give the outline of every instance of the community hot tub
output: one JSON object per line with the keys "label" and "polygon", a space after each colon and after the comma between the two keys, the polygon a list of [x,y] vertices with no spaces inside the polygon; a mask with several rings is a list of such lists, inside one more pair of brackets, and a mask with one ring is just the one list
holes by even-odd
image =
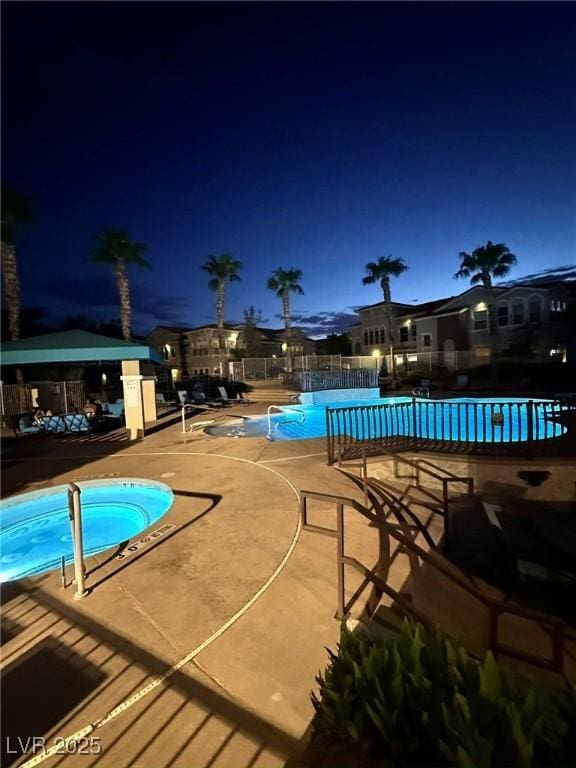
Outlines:
{"label": "community hot tub", "polygon": [[[68,485],[61,485],[56,487],[19,495],[0,502],[0,583],[52,570],[60,566],[62,556],[68,563],[74,559],[68,508]],[[173,493],[170,487],[162,483],[138,478],[120,478],[112,480],[97,480],[78,483],[81,493],[84,551],[86,557],[98,553],[128,540],[146,529],[167,513],[173,502]]]}

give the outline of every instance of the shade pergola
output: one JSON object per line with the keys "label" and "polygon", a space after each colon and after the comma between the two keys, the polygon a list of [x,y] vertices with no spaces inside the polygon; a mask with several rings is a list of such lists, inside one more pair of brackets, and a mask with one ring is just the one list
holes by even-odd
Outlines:
{"label": "shade pergola", "polygon": [[41,335],[20,340],[3,343],[0,347],[0,360],[3,366],[13,365],[73,363],[106,362],[121,362],[126,426],[131,438],[135,439],[144,435],[145,421],[156,421],[156,410],[154,394],[154,385],[155,377],[143,377],[140,372],[140,361],[162,362],[158,352],[149,346],[108,337],[81,330],[70,330],[61,332]]}
{"label": "shade pergola", "polygon": [[48,364],[78,362],[141,361],[150,361],[161,364],[160,355],[156,350],[146,345],[120,340],[81,330],[71,330],[41,335],[20,340],[1,343],[0,352],[2,365]]}

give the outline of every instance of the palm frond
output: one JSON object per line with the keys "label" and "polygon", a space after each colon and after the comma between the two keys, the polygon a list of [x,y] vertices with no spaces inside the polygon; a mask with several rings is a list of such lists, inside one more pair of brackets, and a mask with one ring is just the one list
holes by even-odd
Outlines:
{"label": "palm frond", "polygon": [[487,275],[498,278],[507,275],[513,265],[517,263],[517,257],[511,253],[505,243],[494,243],[488,239],[485,245],[476,247],[471,254],[463,251],[459,254],[461,261],[460,269],[456,272],[455,277],[470,278],[472,286],[485,281]]}
{"label": "palm frond", "polygon": [[267,287],[275,292],[280,297],[290,292],[293,292],[302,295],[305,293],[299,283],[302,278],[303,274],[300,269],[292,268],[286,270],[282,268],[277,268],[269,278],[267,283]]}
{"label": "palm frond", "polygon": [[91,252],[91,257],[94,262],[116,263],[121,260],[127,264],[131,263],[141,267],[152,268],[149,262],[143,258],[143,254],[148,250],[147,244],[133,242],[128,232],[122,230],[106,229],[95,239],[94,246]]}
{"label": "palm frond", "polygon": [[386,257],[379,257],[378,261],[366,264],[366,270],[368,274],[364,277],[362,282],[366,285],[380,282],[384,279],[391,277],[397,277],[407,270],[408,266],[404,263],[402,258],[394,258],[390,255]]}
{"label": "palm frond", "polygon": [[17,229],[22,225],[33,223],[35,219],[35,214],[32,204],[29,199],[13,188],[8,185],[2,184],[1,191],[1,238],[4,243],[13,243]]}
{"label": "palm frond", "polygon": [[219,256],[210,255],[205,263],[201,268],[202,270],[224,282],[235,281],[240,281],[241,279],[238,273],[243,266],[242,262],[234,259],[232,255],[228,253],[224,253]]}

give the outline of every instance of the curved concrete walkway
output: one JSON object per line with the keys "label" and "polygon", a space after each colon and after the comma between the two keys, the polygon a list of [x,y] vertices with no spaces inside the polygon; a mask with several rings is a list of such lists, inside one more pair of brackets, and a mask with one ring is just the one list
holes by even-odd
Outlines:
{"label": "curved concrete walkway", "polygon": [[[45,644],[57,658],[70,657],[73,669],[82,668],[84,678],[95,680],[93,689],[51,722],[40,696],[28,724],[37,723],[38,736],[68,737],[78,732],[100,739],[102,755],[83,755],[82,766],[206,766],[283,765],[298,749],[312,714],[309,696],[316,672],[326,664],[325,645],[334,645],[339,627],[334,620],[335,590],[333,541],[303,538],[298,541],[298,489],[308,487],[354,494],[354,488],[324,463],[324,455],[311,442],[274,444],[258,439],[243,441],[181,434],[177,424],[137,444],[123,444],[118,452],[103,456],[106,446],[82,443],[71,447],[59,442],[52,452],[22,463],[28,485],[34,484],[35,472],[51,485],[102,474],[143,477],[165,481],[175,490],[175,505],[161,522],[175,526],[154,544],[121,561],[106,553],[89,561],[91,595],[74,603],[71,588],[62,592],[58,573],[21,581],[8,590],[4,616],[19,629],[5,647],[3,666],[8,671],[29,666],[29,685],[33,685],[36,650]],[[28,763],[51,765],[72,761],[68,755],[39,756]],[[318,564],[325,563],[325,576],[318,577]],[[92,723],[103,724],[90,731]]]}

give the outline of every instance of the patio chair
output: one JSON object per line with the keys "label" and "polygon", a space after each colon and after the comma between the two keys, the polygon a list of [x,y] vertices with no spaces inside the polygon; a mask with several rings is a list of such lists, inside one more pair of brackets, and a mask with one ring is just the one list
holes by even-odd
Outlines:
{"label": "patio chair", "polygon": [[190,402],[187,391],[185,390],[177,390],[177,395],[180,405],[184,405]]}
{"label": "patio chair", "polygon": [[65,414],[63,418],[65,423],[66,431],[76,433],[91,432],[92,427],[85,413],[71,413],[69,414]]}
{"label": "patio chair", "polygon": [[124,401],[118,401],[115,403],[106,403],[101,419],[105,423],[108,421],[116,421],[122,424],[124,421],[125,416],[124,411]]}
{"label": "patio chair", "polygon": [[44,431],[43,423],[35,423],[31,415],[29,414],[24,414],[19,417],[17,426],[15,430],[18,435],[29,434],[37,434]]}
{"label": "patio chair", "polygon": [[63,416],[44,416],[42,420],[44,432],[52,434],[59,434],[67,432],[66,423]]}

